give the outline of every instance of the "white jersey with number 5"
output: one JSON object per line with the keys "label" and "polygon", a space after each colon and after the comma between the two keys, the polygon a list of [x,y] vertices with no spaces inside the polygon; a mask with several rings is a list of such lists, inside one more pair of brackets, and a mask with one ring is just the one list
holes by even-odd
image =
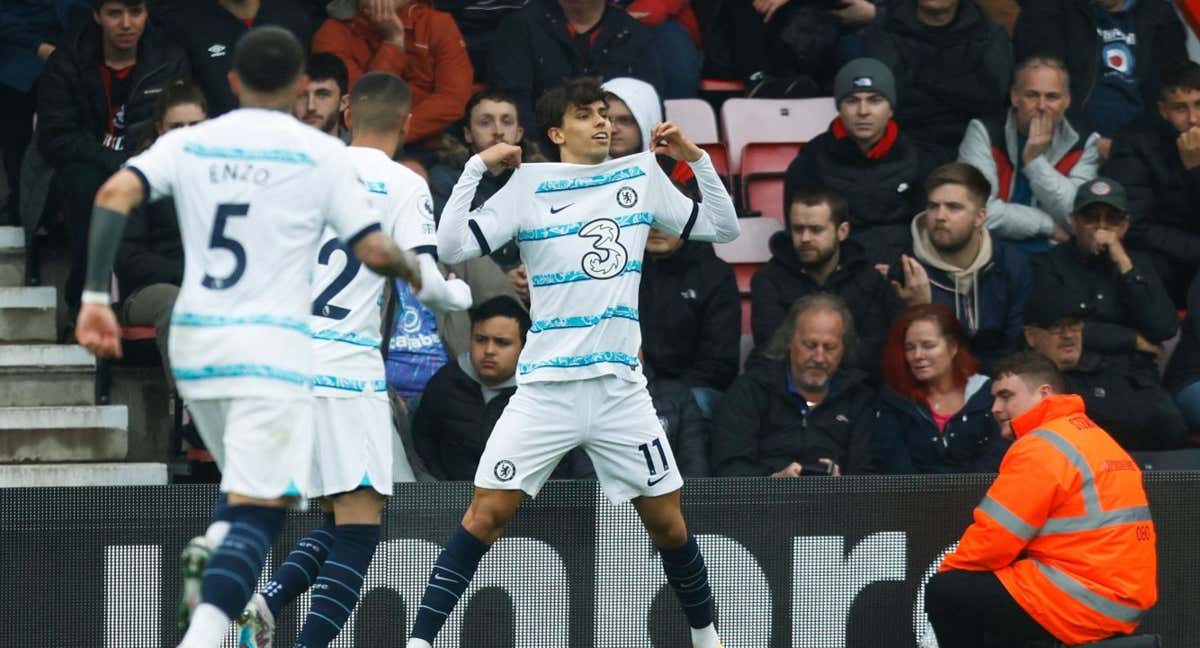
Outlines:
{"label": "white jersey with number 5", "polygon": [[309,322],[312,302],[314,264],[324,228],[328,223],[348,244],[380,226],[343,144],[282,112],[259,109],[240,109],[193,127],[167,133],[145,152],[131,159],[126,166],[144,180],[147,201],[169,196],[175,199],[185,256],[184,278],[173,310],[169,355],[180,393],[186,399],[293,396],[312,390],[312,345]]}
{"label": "white jersey with number 5", "polygon": [[449,264],[490,252],[516,237],[530,282],[532,325],[518,364],[517,383],[574,380],[610,374],[633,382],[642,380],[638,354],[641,343],[638,302],[643,253],[651,226],[685,239],[727,241],[735,239],[739,230],[732,202],[706,154],[692,164],[704,201],[698,204],[678,191],[650,151],[592,165],[553,163],[522,164],[506,185],[474,212],[468,212],[474,188],[485,169],[481,158],[472,156],[447,203],[438,232],[439,256]]}
{"label": "white jersey with number 5", "polygon": [[[328,397],[357,396],[365,391],[386,397],[385,371],[380,349],[382,320],[381,313],[384,279],[358,262],[331,229],[326,229],[316,260],[318,264],[314,285],[311,326],[314,340],[314,384],[317,395]],[[382,228],[400,247],[436,256],[436,235],[431,195],[425,181],[413,171],[393,161],[379,149],[350,146],[347,151],[379,217]]]}

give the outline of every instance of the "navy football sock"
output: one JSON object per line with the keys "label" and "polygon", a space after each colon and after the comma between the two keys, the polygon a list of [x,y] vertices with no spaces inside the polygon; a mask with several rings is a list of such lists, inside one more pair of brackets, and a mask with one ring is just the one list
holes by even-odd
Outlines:
{"label": "navy football sock", "polygon": [[432,643],[437,634],[469,584],[483,556],[490,547],[476,538],[460,525],[455,531],[438,557],[429,577],[427,588],[420,603],[411,636]]}
{"label": "navy football sock", "polygon": [[299,541],[270,579],[259,591],[264,598],[273,616],[278,617],[280,611],[313,585],[334,544],[334,517],[331,513],[325,515],[323,526],[315,529]]}
{"label": "navy football sock", "polygon": [[294,648],[326,648],[338,634],[350,616],[359,599],[366,573],[380,537],[380,525],[338,525],[334,529],[335,543],[312,589],[312,606]]}
{"label": "navy football sock", "polygon": [[242,611],[254,591],[254,586],[261,571],[268,550],[282,528],[286,511],[281,508],[254,506],[230,506],[225,515],[231,526],[222,543],[213,553],[204,572],[201,593],[202,602],[214,605],[230,618],[236,618]]}
{"label": "navy football sock", "polygon": [[665,573],[669,582],[676,594],[692,628],[705,628],[713,623],[713,609],[705,562],[694,537],[689,534],[687,543],[682,547],[675,549],[659,549]]}

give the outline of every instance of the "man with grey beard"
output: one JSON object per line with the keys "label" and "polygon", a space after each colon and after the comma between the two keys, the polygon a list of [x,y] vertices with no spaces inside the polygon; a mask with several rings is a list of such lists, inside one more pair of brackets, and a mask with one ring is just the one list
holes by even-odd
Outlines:
{"label": "man with grey beard", "polygon": [[776,335],[769,353],[770,361],[756,365],[737,379],[720,403],[710,445],[710,458],[714,476],[770,476],[776,478],[863,473],[868,469],[870,426],[874,421],[874,391],[866,384],[864,372],[843,367],[843,359],[854,351],[856,340],[853,316],[841,298],[822,292],[798,299]]}

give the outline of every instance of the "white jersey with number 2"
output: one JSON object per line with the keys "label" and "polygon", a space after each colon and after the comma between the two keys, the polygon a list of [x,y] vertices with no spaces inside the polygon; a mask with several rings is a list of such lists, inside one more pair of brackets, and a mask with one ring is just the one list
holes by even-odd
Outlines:
{"label": "white jersey with number 2", "polygon": [[282,112],[260,109],[240,109],[190,128],[171,131],[126,165],[146,182],[147,201],[174,196],[185,255],[184,279],[173,311],[169,355],[180,393],[186,399],[292,396],[311,392],[313,355],[310,324],[314,268],[321,238],[327,224],[349,245],[380,226],[344,144]]}
{"label": "white jersey with number 2", "polygon": [[[380,350],[382,321],[381,312],[384,278],[361,265],[331,229],[327,228],[316,258],[317,268],[311,323],[315,347],[314,364],[314,386],[317,395],[327,397],[348,397],[368,392],[386,397],[385,370]],[[425,181],[413,171],[393,161],[379,149],[351,146],[347,150],[385,232],[402,248],[436,256],[436,235],[431,194]]]}

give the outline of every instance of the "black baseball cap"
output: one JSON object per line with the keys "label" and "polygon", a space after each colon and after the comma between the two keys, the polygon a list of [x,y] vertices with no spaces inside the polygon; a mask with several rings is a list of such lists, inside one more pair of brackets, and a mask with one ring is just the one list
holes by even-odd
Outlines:
{"label": "black baseball cap", "polygon": [[1028,301],[1025,308],[1024,324],[1041,328],[1050,328],[1065,320],[1082,320],[1086,318],[1090,310],[1088,304],[1067,299],[1057,298],[1050,296],[1035,296]]}
{"label": "black baseball cap", "polygon": [[1093,204],[1105,204],[1113,207],[1123,213],[1128,213],[1128,208],[1125,188],[1114,180],[1100,177],[1081,185],[1078,189],[1074,200],[1073,211],[1078,212]]}

